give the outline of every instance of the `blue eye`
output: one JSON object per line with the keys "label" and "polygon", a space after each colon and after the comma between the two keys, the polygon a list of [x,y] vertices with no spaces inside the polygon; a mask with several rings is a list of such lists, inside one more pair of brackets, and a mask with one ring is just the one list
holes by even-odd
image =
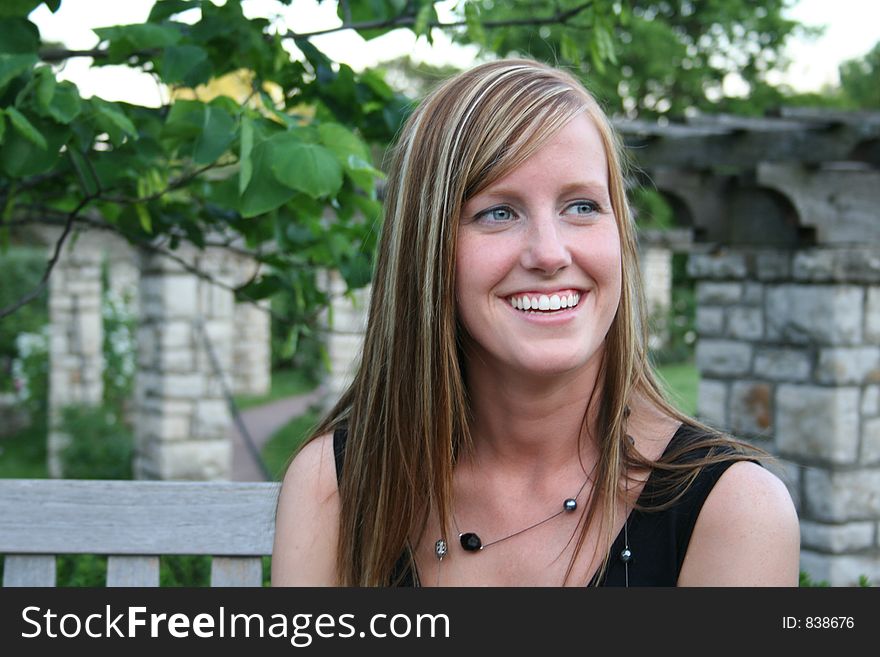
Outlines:
{"label": "blue eye", "polygon": [[476,217],[476,219],[494,223],[499,223],[511,221],[514,217],[514,213],[511,208],[504,206],[497,206],[480,212]]}
{"label": "blue eye", "polygon": [[569,214],[573,213],[579,216],[587,216],[595,213],[600,210],[599,206],[593,201],[580,200],[573,203],[566,207],[565,212]]}

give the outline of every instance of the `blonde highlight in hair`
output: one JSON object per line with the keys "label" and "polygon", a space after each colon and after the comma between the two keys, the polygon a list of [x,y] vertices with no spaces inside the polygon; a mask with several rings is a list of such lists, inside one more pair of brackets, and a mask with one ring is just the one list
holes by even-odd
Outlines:
{"label": "blonde highlight in hair", "polygon": [[470,444],[468,398],[464,378],[455,297],[455,255],[459,218],[464,202],[520,165],[575,117],[585,113],[596,124],[607,154],[609,190],[621,242],[622,291],[619,307],[607,336],[594,433],[598,438],[600,458],[596,472],[596,489],[581,522],[575,557],[583,545],[588,527],[598,515],[608,546],[627,465],[647,466],[627,451],[625,422],[628,402],[637,388],[667,414],[686,419],[666,402],[649,366],[636,238],[626,198],[620,145],[603,111],[585,88],[570,74],[529,60],[503,60],[478,66],[445,82],[427,97],[406,121],[394,150],[386,190],[384,220],[378,251],[362,357],[352,384],[312,435],[312,439],[345,424],[348,433],[343,470],[339,483],[341,509],[337,564],[340,585],[380,586],[392,584],[398,560],[423,533],[431,510],[437,513],[444,528],[449,526],[453,470],[459,451]]}

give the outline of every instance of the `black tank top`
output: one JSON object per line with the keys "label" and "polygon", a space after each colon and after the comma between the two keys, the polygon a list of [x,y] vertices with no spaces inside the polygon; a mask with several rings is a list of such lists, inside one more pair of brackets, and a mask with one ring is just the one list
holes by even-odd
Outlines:
{"label": "black tank top", "polygon": [[[626,532],[622,529],[612,544],[608,566],[599,586],[626,586],[628,581],[629,586],[675,586],[686,554],[691,535],[700,511],[709,493],[726,469],[737,460],[732,459],[703,467],[687,490],[675,505],[663,511],[633,510],[627,519]],[[650,508],[663,502],[661,496],[662,472],[655,469],[648,478],[638,500],[639,506]],[[397,563],[394,575],[391,580],[399,582],[399,586],[414,586],[419,579],[410,565],[411,560],[408,554],[403,554]],[[679,447],[701,437],[702,431],[692,426],[683,424],[679,427],[666,448],[664,455],[670,452],[672,447]],[[334,431],[334,450],[337,478],[341,477],[347,433],[343,426]],[[701,448],[689,452],[680,462],[686,462],[706,456],[710,448]],[[631,557],[627,566],[621,558],[627,535]],[[595,576],[590,585],[597,584]]]}

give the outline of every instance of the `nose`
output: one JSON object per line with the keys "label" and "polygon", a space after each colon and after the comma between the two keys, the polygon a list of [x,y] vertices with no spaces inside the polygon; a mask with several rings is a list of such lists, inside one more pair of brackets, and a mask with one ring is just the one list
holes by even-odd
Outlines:
{"label": "nose", "polygon": [[566,239],[562,232],[564,228],[550,216],[532,221],[527,237],[528,243],[523,250],[521,261],[525,268],[551,276],[571,264],[571,256]]}

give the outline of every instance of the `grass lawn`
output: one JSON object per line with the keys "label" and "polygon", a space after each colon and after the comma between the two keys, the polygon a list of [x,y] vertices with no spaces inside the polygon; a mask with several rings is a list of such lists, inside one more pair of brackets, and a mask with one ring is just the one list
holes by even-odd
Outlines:
{"label": "grass lawn", "polygon": [[11,435],[0,438],[0,478],[48,478],[46,460],[46,447],[47,435],[45,426],[38,422],[38,425],[23,429]]}
{"label": "grass lawn", "polygon": [[272,372],[271,390],[266,394],[261,396],[247,396],[235,397],[236,404],[240,410],[269,403],[285,397],[307,393],[315,388],[316,384],[311,381],[302,370],[277,370]]}
{"label": "grass lawn", "polygon": [[657,368],[657,372],[674,405],[687,414],[693,416],[697,407],[697,393],[699,381],[699,373],[693,362],[684,362],[665,365]]}
{"label": "grass lawn", "polygon": [[317,407],[313,407],[300,416],[294,419],[275,433],[264,446],[262,450],[262,456],[268,470],[275,480],[280,480],[291,456],[321,418],[321,412]]}

